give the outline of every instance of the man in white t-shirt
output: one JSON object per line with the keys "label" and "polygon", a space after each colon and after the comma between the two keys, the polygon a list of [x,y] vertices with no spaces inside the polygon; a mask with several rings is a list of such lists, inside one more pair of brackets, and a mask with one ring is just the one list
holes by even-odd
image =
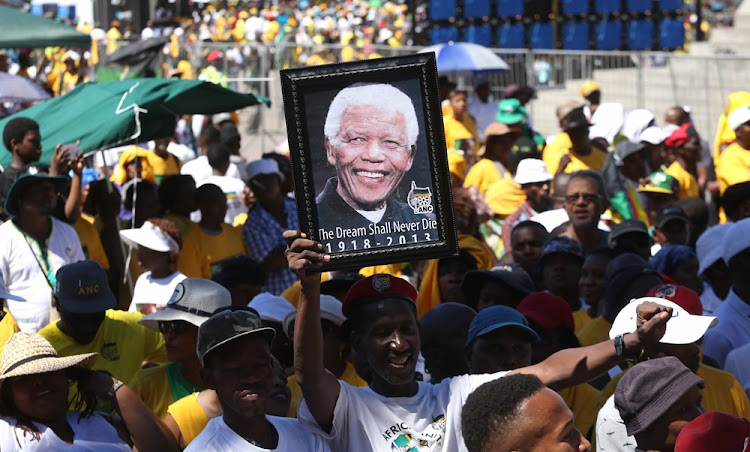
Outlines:
{"label": "man in white t-shirt", "polygon": [[[466,451],[461,430],[461,409],[469,394],[483,383],[505,376],[506,372],[492,374],[459,376],[434,385],[415,381],[415,368],[420,349],[419,329],[415,309],[416,289],[404,280],[388,275],[377,274],[354,283],[344,300],[342,311],[352,324],[351,342],[356,355],[366,363],[371,373],[370,387],[356,388],[339,381],[325,370],[323,360],[323,338],[320,329],[320,275],[313,270],[330,261],[330,256],[322,254],[322,244],[308,239],[301,231],[286,231],[284,236],[288,243],[287,256],[290,269],[301,279],[301,291],[294,339],[296,376],[302,388],[304,398],[298,410],[298,418],[305,427],[331,441],[331,449],[352,451],[387,450]],[[637,354],[644,346],[655,343],[662,337],[671,309],[651,303],[639,306],[640,325],[637,331],[594,346],[560,351],[541,363],[510,372],[535,374],[546,385],[558,389],[585,382],[622,361],[624,356]]]}
{"label": "man in white t-shirt", "polygon": [[265,415],[265,406],[274,382],[271,345],[275,335],[273,328],[264,327],[259,316],[251,308],[239,307],[219,311],[200,325],[197,342],[198,356],[202,365],[201,376],[209,388],[215,390],[223,411],[223,416],[211,419],[204,429],[187,447],[186,452],[282,451],[302,452],[307,451],[323,452],[331,450],[325,440],[302,427],[297,419]]}
{"label": "man in white t-shirt", "polygon": [[8,300],[8,307],[23,332],[35,332],[49,324],[53,290],[56,285],[56,271],[63,266],[85,259],[78,236],[73,228],[53,216],[57,205],[57,194],[68,190],[68,180],[61,176],[52,176],[38,172],[37,167],[28,167],[27,173],[20,176],[10,187],[3,210],[13,219],[0,226],[0,269],[5,277],[5,282],[10,292],[27,300],[23,302]]}

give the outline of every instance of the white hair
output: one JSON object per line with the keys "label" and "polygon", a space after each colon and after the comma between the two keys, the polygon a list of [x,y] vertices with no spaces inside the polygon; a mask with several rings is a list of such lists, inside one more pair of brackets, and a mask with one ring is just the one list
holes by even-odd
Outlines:
{"label": "white hair", "polygon": [[328,110],[324,127],[324,134],[329,141],[333,142],[340,130],[341,121],[345,112],[349,107],[365,105],[373,105],[402,114],[405,116],[408,145],[412,146],[416,143],[419,132],[418,123],[415,109],[411,99],[402,91],[389,84],[371,84],[369,85],[354,85],[341,90],[334,98]]}

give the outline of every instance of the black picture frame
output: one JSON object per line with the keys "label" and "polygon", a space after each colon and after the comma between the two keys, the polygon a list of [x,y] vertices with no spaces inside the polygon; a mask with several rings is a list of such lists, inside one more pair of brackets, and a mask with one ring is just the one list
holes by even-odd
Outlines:
{"label": "black picture frame", "polygon": [[[300,229],[310,237],[322,243],[331,260],[321,271],[458,256],[458,245],[452,205],[452,196],[438,87],[435,53],[428,53],[284,70],[280,73]],[[358,88],[342,96],[355,104],[335,109],[336,136],[328,140],[324,130],[332,100],[346,88]],[[361,206],[360,201],[371,207],[358,209],[382,218],[375,223],[356,212],[352,205]],[[384,129],[372,129],[369,124],[389,122],[403,125]],[[371,212],[386,191],[385,210]],[[339,181],[343,177],[342,190],[350,195],[348,204],[338,193]],[[348,110],[357,106],[366,109],[362,117]],[[412,115],[401,94],[406,95],[414,107]],[[347,165],[343,156],[354,156],[351,165]],[[404,152],[411,152],[410,165],[402,164],[409,155]],[[414,114],[417,126],[414,140]],[[379,107],[366,102],[378,102]]]}

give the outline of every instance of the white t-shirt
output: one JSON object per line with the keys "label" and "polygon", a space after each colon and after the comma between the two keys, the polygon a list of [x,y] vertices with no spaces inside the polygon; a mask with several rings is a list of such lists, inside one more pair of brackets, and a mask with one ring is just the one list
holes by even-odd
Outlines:
{"label": "white t-shirt", "polygon": [[178,283],[186,279],[186,276],[177,270],[169,276],[164,278],[152,278],[150,270],[140,275],[134,287],[133,296],[129,309],[130,313],[137,311],[137,305],[144,304],[155,304],[159,306],[165,306],[173,294],[174,290]]}
{"label": "white t-shirt", "polygon": [[79,419],[79,413],[67,413],[67,421],[74,433],[74,444],[69,444],[58,437],[53,430],[41,424],[35,423],[41,434],[39,441],[34,440],[29,433],[24,435],[24,431],[17,426],[14,418],[0,417],[0,448],[3,452],[21,450],[25,451],[100,452],[124,452],[133,450],[118,435],[117,430],[105,419],[97,414]]}
{"label": "white t-shirt", "polygon": [[[254,446],[226,425],[222,416],[210,420],[201,433],[190,443],[184,452],[224,452],[247,451],[266,451],[270,450]],[[327,442],[319,436],[311,433],[302,427],[297,419],[266,416],[268,420],[276,429],[278,433],[278,444],[274,451],[302,452],[306,451],[323,452],[331,450]]]}
{"label": "white t-shirt", "polygon": [[634,437],[628,436],[626,427],[614,402],[614,395],[611,395],[599,411],[595,425],[596,445],[597,452],[633,452],[637,450],[637,443]]}
{"label": "white t-shirt", "polygon": [[226,176],[214,176],[207,177],[200,185],[209,184],[214,184],[220,187],[226,196],[227,210],[224,221],[229,224],[233,224],[235,216],[247,212],[247,208],[241,203],[241,194],[245,187],[245,183],[238,178]]}
{"label": "white t-shirt", "polygon": [[421,452],[466,451],[461,430],[461,410],[469,394],[482,384],[504,376],[507,372],[491,374],[459,376],[434,385],[418,381],[419,388],[417,394],[411,397],[383,397],[367,387],[359,388],[340,381],[341,390],[334,409],[333,426],[330,435],[320,428],[303,399],[298,407],[298,419],[303,426],[331,441],[332,450],[365,452],[370,451],[404,451],[417,450]]}
{"label": "white t-shirt", "polygon": [[[0,269],[4,276],[4,281],[10,293],[25,298],[24,302],[7,300],[7,306],[23,332],[35,332],[48,324],[52,297],[52,290],[40,265],[47,266],[42,260],[41,253],[35,240],[26,238],[11,220],[0,226]],[[72,227],[53,217],[51,233],[47,243],[48,248],[47,259],[51,273],[56,273],[62,266],[85,259],[78,236]]]}
{"label": "white t-shirt", "polygon": [[[191,175],[194,179],[197,186],[202,184],[205,180],[213,175],[213,170],[209,163],[206,155],[202,155],[186,163],[182,167],[180,173]],[[241,179],[241,174],[239,169],[235,163],[230,162],[230,163],[225,176]]]}

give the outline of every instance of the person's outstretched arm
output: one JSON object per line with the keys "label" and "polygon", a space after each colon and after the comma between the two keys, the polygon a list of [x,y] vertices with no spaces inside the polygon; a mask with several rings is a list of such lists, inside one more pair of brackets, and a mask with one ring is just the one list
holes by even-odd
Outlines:
{"label": "person's outstretched arm", "polygon": [[[512,373],[534,374],[547,386],[553,389],[560,389],[584,383],[600,375],[621,362],[625,358],[617,355],[613,339],[601,343],[586,347],[561,350],[540,363],[513,371]],[[624,335],[624,351],[629,355],[638,355],[645,347],[658,343],[666,331],[666,323],[671,317],[671,308],[646,301],[637,307],[639,327],[635,332]]]}
{"label": "person's outstretched arm", "polygon": [[340,393],[340,385],[336,377],[324,368],[323,353],[323,339],[320,314],[320,274],[313,271],[323,263],[329,261],[330,257],[322,253],[322,244],[309,239],[301,231],[285,231],[284,236],[288,244],[286,253],[289,269],[300,278],[301,290],[297,318],[294,329],[294,360],[295,376],[302,390],[304,398],[311,413],[320,427],[327,432],[331,431],[335,406]]}

